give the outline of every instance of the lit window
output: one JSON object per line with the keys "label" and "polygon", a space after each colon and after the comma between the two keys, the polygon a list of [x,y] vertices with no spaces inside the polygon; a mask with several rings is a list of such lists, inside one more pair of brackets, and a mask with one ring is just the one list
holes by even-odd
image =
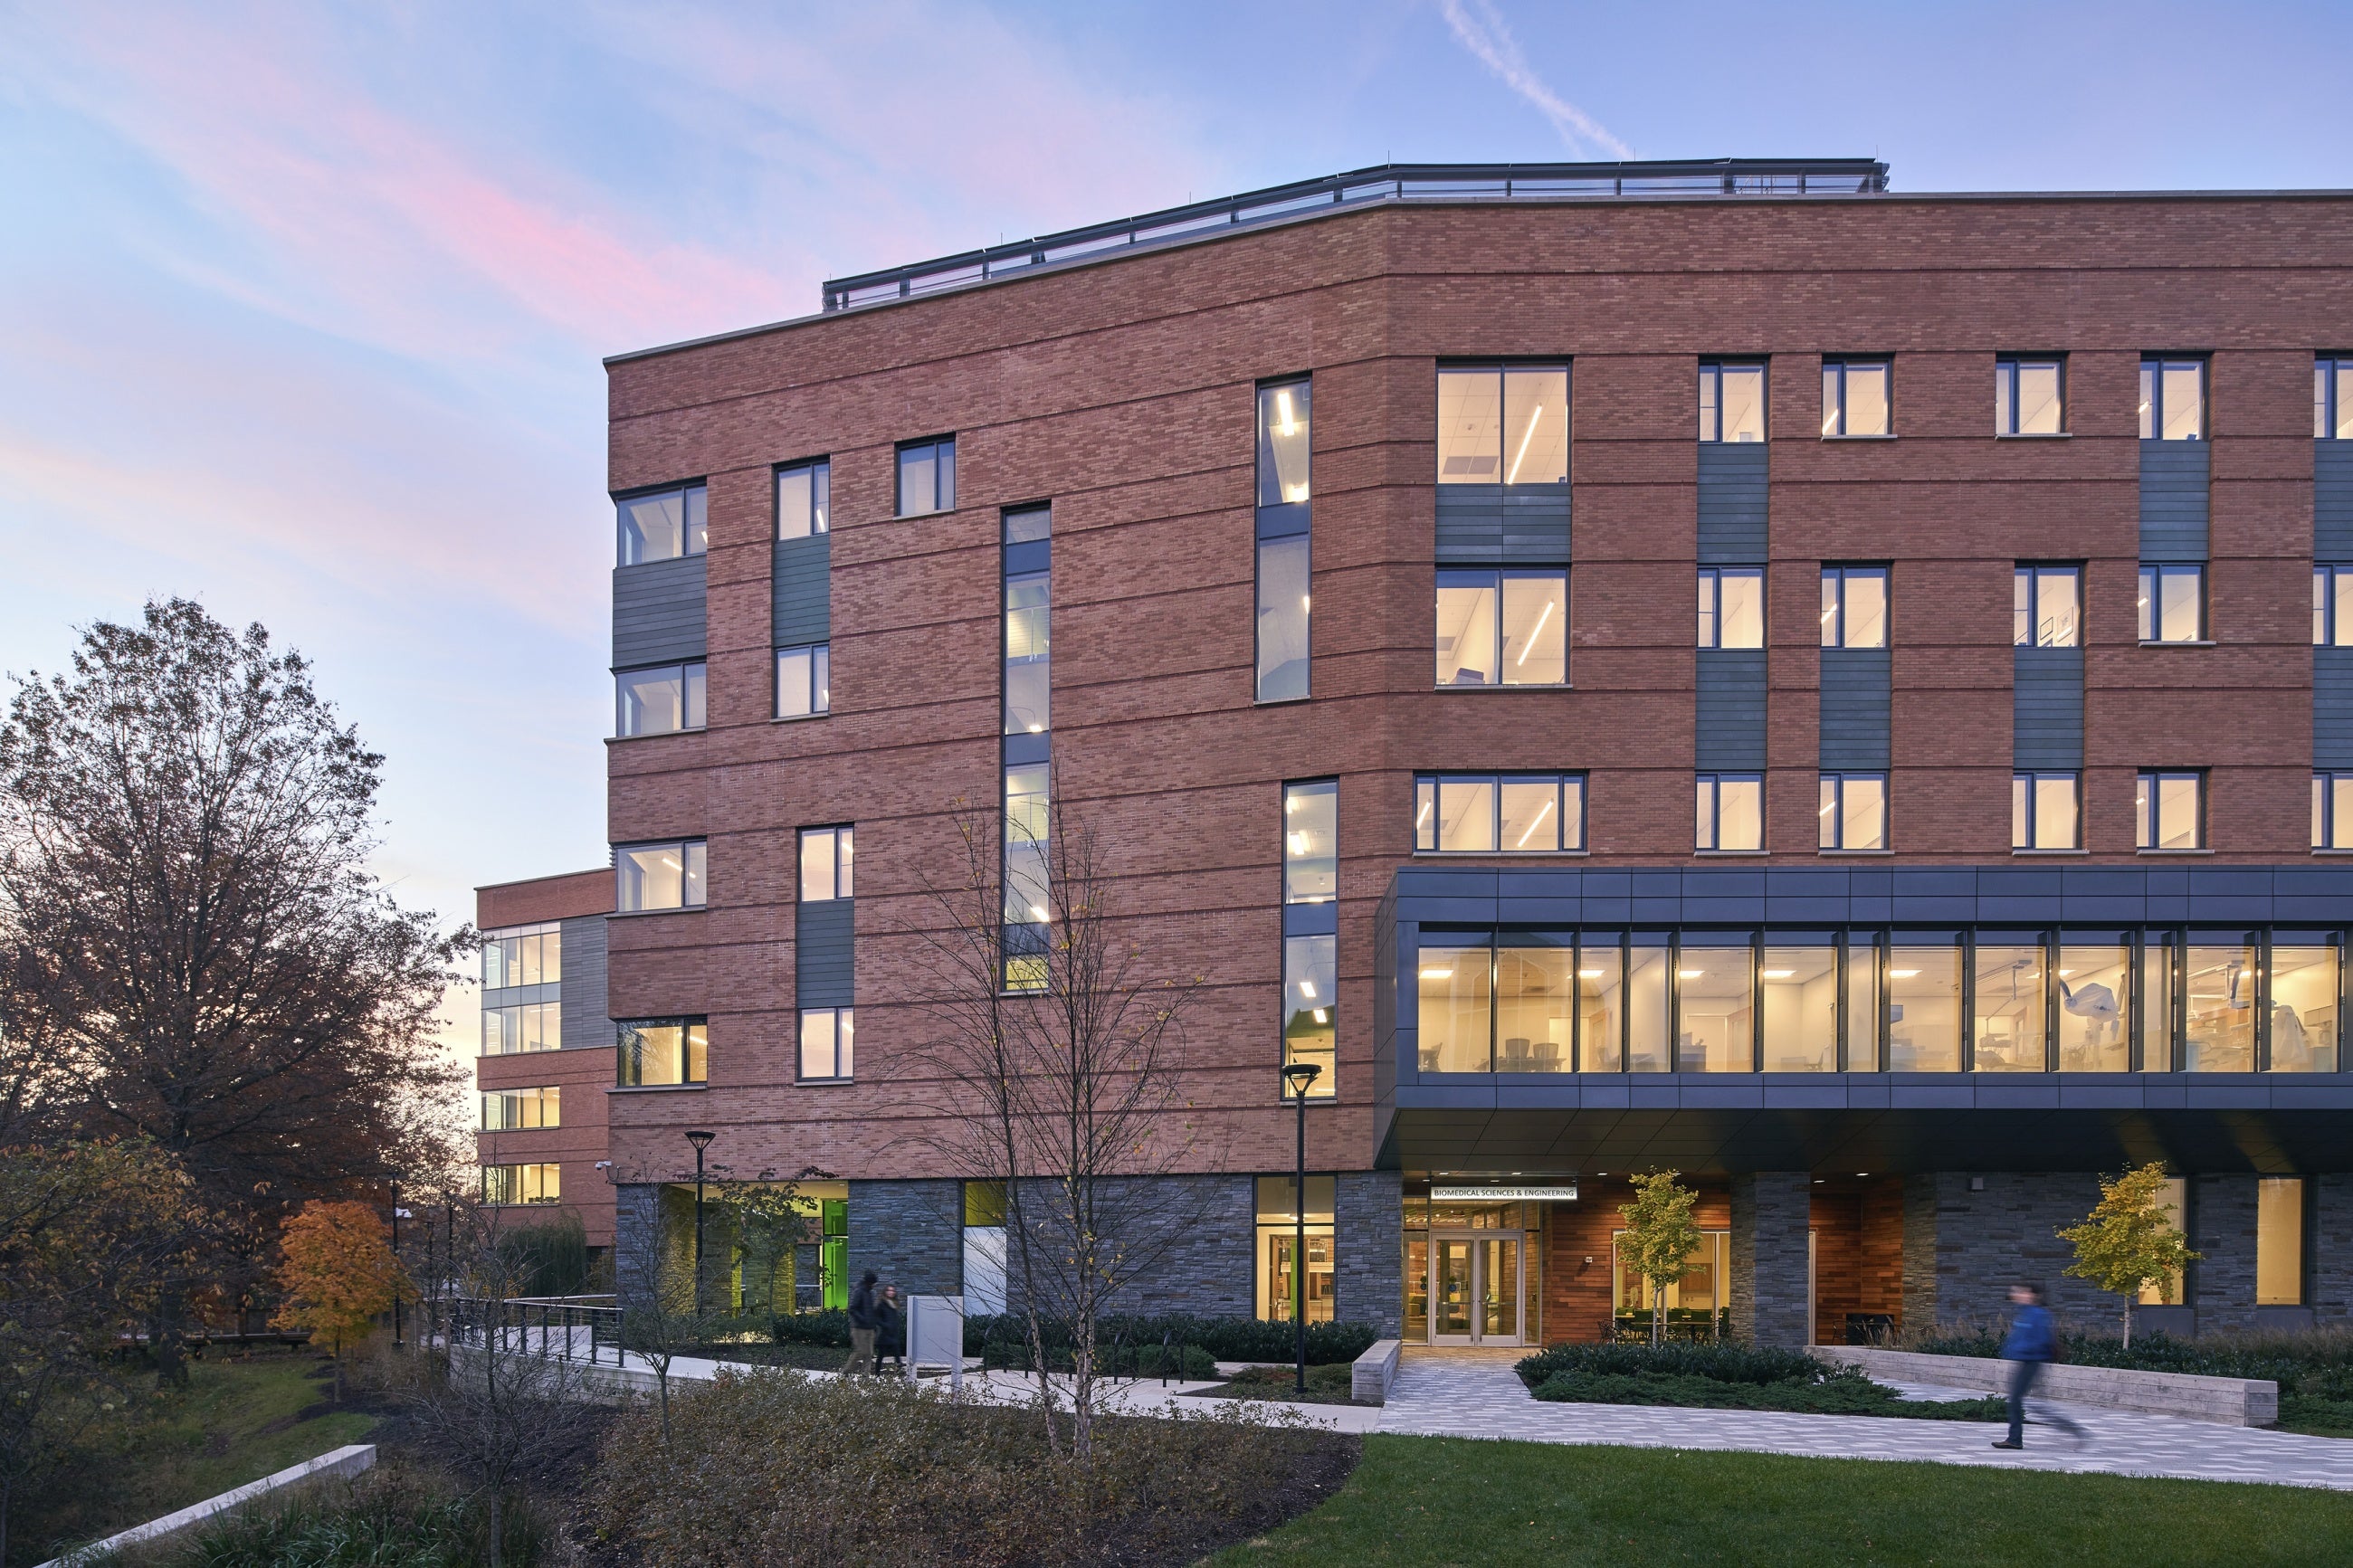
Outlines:
{"label": "lit window", "polygon": [[1566,679],[1567,571],[1495,571],[1441,568],[1436,572],[1436,681],[1444,688],[1563,684]]}
{"label": "lit window", "polygon": [[1004,583],[1003,732],[1042,734],[1050,728],[1050,570],[1006,575]]}
{"label": "lit window", "polygon": [[2311,813],[2311,843],[2314,849],[2353,849],[2353,772],[2315,772],[2312,781]]}
{"label": "lit window", "polygon": [[2082,568],[2073,565],[2021,565],[2014,569],[2013,639],[2017,647],[2079,647]]}
{"label": "lit window", "polygon": [[2139,569],[2137,607],[2139,640],[2143,642],[2189,643],[2205,640],[2205,567],[2201,564],[2144,565]]}
{"label": "lit window", "polygon": [[1892,364],[1886,360],[1825,360],[1823,363],[1823,437],[1881,437],[1892,434]]}
{"label": "lit window", "polygon": [[1298,504],[1311,500],[1311,383],[1303,379],[1258,388],[1258,506]]}
{"label": "lit window", "polygon": [[784,719],[820,716],[829,712],[829,643],[776,649],[776,718]]}
{"label": "lit window", "polygon": [[2142,440],[2201,440],[2205,431],[2205,361],[2193,359],[2144,358],[2140,367],[2139,432]]}
{"label": "lit window", "polygon": [[1996,423],[1998,436],[2047,436],[2063,434],[2063,361],[2054,358],[2004,358],[1997,360]]}
{"label": "lit window", "polygon": [[2258,1178],[2255,1234],[2255,1302],[2257,1306],[2297,1306],[2304,1303],[2304,1235],[2306,1228],[2305,1181],[2301,1178]]}
{"label": "lit window", "polygon": [[561,1090],[559,1085],[506,1089],[480,1094],[480,1131],[506,1131],[557,1128],[561,1126]]}
{"label": "lit window", "polygon": [[485,991],[558,982],[562,976],[560,924],[549,922],[533,926],[511,928],[484,933],[482,983]]}
{"label": "lit window", "polygon": [[1821,574],[1820,647],[1827,648],[1879,648],[1888,647],[1889,568],[1883,566],[1825,567]]}
{"label": "lit window", "polygon": [[2316,360],[2314,391],[2314,433],[2316,439],[2353,440],[2353,359],[2323,357]]}
{"label": "lit window", "polygon": [[853,828],[849,826],[804,829],[799,836],[799,900],[806,903],[853,897]]}
{"label": "lit window", "polygon": [[1704,648],[1761,648],[1764,645],[1764,584],[1762,568],[1700,568],[1698,574],[1697,647]]}
{"label": "lit window", "polygon": [[617,876],[617,910],[622,912],[700,908],[706,902],[707,844],[702,839],[614,847]]}
{"label": "lit window", "polygon": [[1336,1094],[1336,937],[1328,933],[1285,938],[1282,1021],[1283,1065],[1312,1064],[1321,1069],[1307,1091],[1310,1098],[1328,1098]]}
{"label": "lit window", "polygon": [[1440,366],[1439,374],[1438,477],[1440,484],[1566,484],[1568,477],[1568,369],[1556,366]]}
{"label": "lit window", "polygon": [[829,462],[820,461],[779,468],[776,477],[777,539],[789,540],[822,535],[829,531]]}
{"label": "lit window", "polygon": [[1282,816],[1284,899],[1285,903],[1330,903],[1336,896],[1336,781],[1324,780],[1284,785]]}
{"label": "lit window", "polygon": [[617,499],[619,565],[628,566],[707,552],[707,489],[700,484]]}
{"label": "lit window", "polygon": [[702,1018],[656,1018],[616,1021],[617,1082],[621,1087],[677,1087],[707,1082],[708,1022]]}
{"label": "lit window", "polygon": [[2193,850],[2204,848],[2203,773],[2192,771],[2147,771],[2137,776],[2136,798],[2137,848],[2166,850]]}
{"label": "lit window", "polygon": [[1833,850],[1883,850],[1888,847],[1887,777],[1881,773],[1822,773],[1820,780],[1820,847]]}
{"label": "lit window", "polygon": [[1728,852],[1763,849],[1762,778],[1757,773],[1700,773],[1696,780],[1696,848],[1704,851]]}
{"label": "lit window", "polygon": [[2315,646],[2353,647],[2353,565],[2316,565],[2313,579],[2313,641]]}
{"label": "lit window", "polygon": [[854,1008],[804,1008],[799,1015],[798,1068],[800,1080],[839,1080],[853,1078]]}
{"label": "lit window", "polygon": [[1260,387],[1258,404],[1255,643],[1255,701],[1292,701],[1310,695],[1311,548],[1310,534],[1311,382],[1302,379]]}
{"label": "lit window", "polygon": [[486,1205],[553,1204],[561,1202],[561,1167],[556,1163],[482,1165],[482,1200]]}
{"label": "lit window", "polygon": [[558,1049],[561,1046],[561,1002],[549,1001],[485,1008],[483,1012],[483,1055],[505,1055]]}
{"label": "lit window", "polygon": [[1016,991],[1042,990],[1050,981],[1051,910],[1049,855],[1051,817],[1050,764],[1043,763],[1007,764],[1004,773],[1002,900],[1001,913],[1007,989]]}
{"label": "lit window", "polygon": [[2069,850],[2080,848],[2080,778],[2074,772],[2023,772],[2013,773],[2012,795],[2013,849]]}
{"label": "lit window", "polygon": [[617,734],[624,738],[667,733],[706,727],[706,664],[700,661],[617,673]]}
{"label": "lit window", "polygon": [[1581,851],[1585,847],[1585,779],[1583,774],[1422,774],[1416,779],[1416,848],[1430,852],[1530,854]]}
{"label": "lit window", "polygon": [[903,445],[897,448],[897,516],[905,517],[955,510],[955,440],[950,437]]}
{"label": "lit window", "polygon": [[1766,376],[1764,364],[1704,362],[1699,366],[1699,440],[1708,443],[1757,443],[1766,440]]}

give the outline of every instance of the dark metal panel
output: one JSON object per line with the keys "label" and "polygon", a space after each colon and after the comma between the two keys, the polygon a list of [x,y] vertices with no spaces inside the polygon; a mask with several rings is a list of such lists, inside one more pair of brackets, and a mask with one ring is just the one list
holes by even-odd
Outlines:
{"label": "dark metal panel", "polygon": [[1439,563],[1461,565],[1564,564],[1571,559],[1571,489],[1566,484],[1545,485],[1444,485],[1437,487],[1435,519],[1435,556]]}
{"label": "dark metal panel", "polygon": [[2204,562],[2209,555],[2209,488],[2211,447],[2204,441],[2143,440],[2140,444],[2140,558],[2145,561]]}
{"label": "dark metal panel", "polygon": [[806,537],[775,542],[772,580],[773,636],[776,646],[786,647],[829,641],[830,534],[818,534]]}
{"label": "dark metal panel", "polygon": [[619,668],[705,657],[707,643],[707,557],[697,555],[616,568],[613,574],[614,612],[613,668]]}
{"label": "dark metal panel", "polygon": [[2353,647],[2327,647],[2314,648],[2314,748],[2316,767],[2329,769],[2353,768]]}
{"label": "dark metal panel", "polygon": [[1885,648],[1849,649],[1822,649],[1820,682],[1820,766],[1826,771],[1887,769],[1890,765],[1891,650]]}
{"label": "dark metal panel", "polygon": [[1767,700],[1766,655],[1763,650],[1702,649],[1698,650],[1695,703],[1695,767],[1701,770],[1761,770],[1766,764]]}
{"label": "dark metal panel", "polygon": [[561,992],[560,1044],[565,1049],[612,1046],[616,1043],[615,1028],[608,1015],[607,918],[600,915],[563,920],[560,923]]}
{"label": "dark metal panel", "polygon": [[2084,756],[2084,668],[2082,648],[2014,647],[2014,709],[2013,755],[2014,764],[2021,768],[2081,769]]}
{"label": "dark metal panel", "polygon": [[2315,441],[2314,488],[2315,558],[2337,563],[2353,562],[2353,441],[2327,439]]}
{"label": "dark metal panel", "polygon": [[1768,448],[1764,443],[1699,443],[1697,478],[1698,506],[1697,558],[1701,563],[1761,563],[1767,557],[1768,503]]}
{"label": "dark metal panel", "polygon": [[797,906],[796,983],[797,1003],[802,1007],[833,1007],[851,1005],[854,1001],[854,899],[842,899],[803,903]]}

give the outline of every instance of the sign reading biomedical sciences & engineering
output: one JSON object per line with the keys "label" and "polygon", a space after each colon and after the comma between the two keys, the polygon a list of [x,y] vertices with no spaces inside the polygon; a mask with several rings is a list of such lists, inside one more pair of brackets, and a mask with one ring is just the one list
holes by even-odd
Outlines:
{"label": "sign reading biomedical sciences & engineering", "polygon": [[1430,1195],[1432,1202],[1576,1201],[1579,1194],[1576,1184],[1558,1184],[1490,1186],[1432,1185]]}

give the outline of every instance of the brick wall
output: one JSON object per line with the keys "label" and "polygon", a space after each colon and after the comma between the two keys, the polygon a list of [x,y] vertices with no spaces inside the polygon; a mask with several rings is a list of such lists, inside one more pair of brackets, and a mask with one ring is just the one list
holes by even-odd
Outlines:
{"label": "brick wall", "polygon": [[2192,1267],[2188,1287],[2200,1333],[2249,1327],[2255,1318],[2258,1177],[2236,1176],[2200,1176],[2191,1183],[2189,1233],[2191,1248],[2202,1256]]}
{"label": "brick wall", "polygon": [[1807,1320],[1810,1178],[1804,1172],[1743,1174],[1732,1178],[1730,1210],[1730,1285],[1731,1331],[1736,1339],[1762,1345],[1794,1346],[1810,1342]]}

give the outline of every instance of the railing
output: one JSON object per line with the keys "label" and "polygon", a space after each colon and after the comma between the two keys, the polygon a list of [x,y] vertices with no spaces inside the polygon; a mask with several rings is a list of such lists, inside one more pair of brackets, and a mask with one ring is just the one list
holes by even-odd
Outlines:
{"label": "railing", "polygon": [[1872,195],[1887,189],[1888,167],[1870,159],[1724,160],[1597,163],[1384,165],[1180,206],[901,267],[828,280],[822,285],[823,310],[828,313],[979,283],[1056,263],[1278,220],[1335,206],[1399,201],[1553,200],[1574,197],[1688,196]]}
{"label": "railing", "polygon": [[617,1306],[590,1304],[605,1298],[512,1299],[441,1298],[425,1303],[427,1334],[444,1343],[598,1364],[622,1364],[622,1311]]}

